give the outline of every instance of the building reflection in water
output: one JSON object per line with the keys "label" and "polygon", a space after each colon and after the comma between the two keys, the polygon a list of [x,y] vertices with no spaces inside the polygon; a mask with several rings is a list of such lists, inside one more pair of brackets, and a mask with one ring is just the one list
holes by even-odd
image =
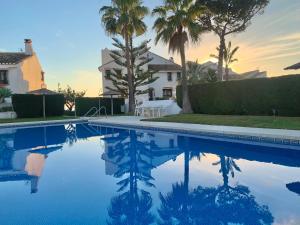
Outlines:
{"label": "building reflection in water", "polygon": [[55,151],[62,149],[63,142],[65,143],[67,135],[67,129],[62,125],[58,126],[54,126],[30,128],[30,133],[28,129],[3,129],[0,135],[0,182],[17,181],[25,181],[30,183],[31,187],[31,193],[35,193],[38,192],[38,184],[44,168],[48,155]]}
{"label": "building reflection in water", "polygon": [[[248,187],[242,185],[230,186],[229,179],[235,176],[235,173],[242,173],[240,168],[232,157],[228,157],[224,154],[219,154],[219,160],[212,165],[219,166],[219,171],[222,176],[223,184],[215,187],[204,187],[200,185],[193,188],[189,188],[189,174],[190,160],[196,158],[200,161],[201,157],[205,157],[205,153],[212,153],[205,148],[212,147],[194,138],[185,137],[169,134],[165,136],[161,133],[147,133],[130,130],[119,129],[111,135],[102,138],[105,147],[105,151],[101,158],[105,160],[106,166],[106,174],[111,175],[118,178],[119,194],[112,198],[108,211],[109,217],[108,224],[131,224],[135,225],[142,224],[205,224],[273,224],[273,217],[267,206],[258,204]],[[151,170],[161,165],[170,159],[175,160],[181,153],[184,157],[184,162],[183,169],[184,173],[183,182],[174,183],[170,192],[164,195],[160,192],[160,205],[157,210],[158,212],[158,217],[154,217],[151,194],[147,191],[150,188],[154,188],[155,179],[151,176]]]}
{"label": "building reflection in water", "polygon": [[106,170],[106,174],[112,175],[118,179],[117,185],[119,186],[118,193],[111,201],[108,211],[109,219],[107,224],[153,224],[155,221],[155,217],[151,210],[153,205],[152,201],[152,197],[149,192],[149,188],[156,188],[153,183],[154,179],[151,174],[151,170],[171,159],[175,159],[178,154],[177,141],[172,135],[157,135],[131,130],[115,129],[112,135],[108,135],[102,138],[105,147],[105,151],[101,158],[105,160]]}
{"label": "building reflection in water", "polygon": [[[58,150],[62,150],[64,144],[72,145],[80,139],[88,139],[86,138],[102,135],[97,130],[93,129],[86,124],[68,124],[64,125],[60,125],[28,128],[19,128],[0,129],[0,182],[25,181],[30,183],[31,187],[31,193],[37,193],[39,180],[41,178],[44,166],[49,155]],[[102,133],[107,135],[107,132]]]}
{"label": "building reflection in water", "polygon": [[[38,184],[41,177],[48,157],[54,152],[62,149],[64,144],[72,145],[81,139],[86,139],[90,137],[100,137],[100,144],[103,148],[102,158],[105,162],[105,173],[116,178],[117,186],[117,192],[111,199],[108,209],[108,224],[129,224],[133,225],[144,224],[247,224],[273,224],[273,217],[267,205],[260,205],[247,186],[238,184],[232,185],[230,180],[238,174],[242,177],[243,169],[238,164],[239,159],[282,165],[290,167],[300,167],[299,153],[292,153],[271,147],[259,147],[252,145],[244,145],[227,142],[221,142],[160,132],[147,132],[132,130],[92,126],[84,124],[45,127],[31,128],[30,132],[26,129],[16,129],[4,130],[0,137],[0,182],[24,180],[31,183],[31,193],[36,193],[38,189]],[[213,154],[219,158],[213,165],[220,174],[221,183],[215,186],[207,187],[201,183],[190,185],[190,169],[191,161],[199,163],[206,154]],[[156,189],[152,171],[169,161],[174,160],[179,156],[183,158],[182,170],[184,175],[168,188],[169,192],[163,193]],[[299,189],[298,182],[285,185],[290,190],[298,194]],[[156,190],[159,196],[159,202],[153,202],[153,194]],[[270,151],[275,153],[270,155]]]}

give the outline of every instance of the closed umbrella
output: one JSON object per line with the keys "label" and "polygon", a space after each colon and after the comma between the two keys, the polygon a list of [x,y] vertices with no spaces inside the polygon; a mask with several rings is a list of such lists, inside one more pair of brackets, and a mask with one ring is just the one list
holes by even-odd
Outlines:
{"label": "closed umbrella", "polygon": [[103,93],[99,96],[110,96],[111,104],[111,115],[115,114],[114,113],[113,106],[113,96],[121,96],[121,93],[116,91],[107,91]]}
{"label": "closed umbrella", "polygon": [[32,91],[28,92],[28,94],[41,95],[43,96],[43,116],[45,120],[46,117],[46,102],[45,98],[47,98],[44,96],[49,95],[57,95],[58,93],[45,88],[41,88],[43,89],[39,89]]}

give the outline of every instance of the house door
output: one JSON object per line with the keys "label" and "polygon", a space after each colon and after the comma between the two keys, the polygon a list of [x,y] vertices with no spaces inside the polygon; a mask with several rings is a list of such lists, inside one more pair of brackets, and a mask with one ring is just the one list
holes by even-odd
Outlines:
{"label": "house door", "polygon": [[152,88],[150,88],[148,94],[149,92],[149,99],[150,101],[154,100],[154,89]]}

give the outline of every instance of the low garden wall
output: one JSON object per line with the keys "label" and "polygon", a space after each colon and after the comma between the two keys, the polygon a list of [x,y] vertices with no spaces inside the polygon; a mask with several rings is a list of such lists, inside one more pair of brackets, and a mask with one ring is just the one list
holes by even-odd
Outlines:
{"label": "low garden wall", "polygon": [[[12,100],[13,108],[16,113],[18,118],[26,118],[43,117],[43,96],[41,95],[25,94],[15,94],[13,95],[12,96]],[[62,116],[64,113],[64,96],[59,94],[57,95],[45,95],[45,106],[46,116]]]}
{"label": "low garden wall", "polygon": [[[83,98],[78,98],[77,97],[75,107],[77,117],[78,116],[82,116],[84,115],[93,107],[99,108],[99,97],[81,97]],[[122,114],[125,112],[122,109],[123,106],[124,108],[125,102],[124,98],[113,98],[113,110],[114,114]],[[111,113],[111,98],[100,98],[100,107],[104,106],[106,109],[107,114],[110,115]],[[101,110],[101,114],[104,115],[104,110]]]}
{"label": "low garden wall", "polygon": [[[288,75],[290,76],[285,76],[270,78],[266,78],[221,82],[200,84],[189,86],[189,95],[194,113],[207,114],[232,115],[272,115],[274,114],[282,116],[300,116],[300,75]],[[179,105],[182,106],[182,97],[181,86],[177,86],[177,100]]]}

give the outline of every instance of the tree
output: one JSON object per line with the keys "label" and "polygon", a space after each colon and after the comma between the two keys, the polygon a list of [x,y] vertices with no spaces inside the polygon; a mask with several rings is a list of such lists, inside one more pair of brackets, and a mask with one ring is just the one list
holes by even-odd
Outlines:
{"label": "tree", "polygon": [[206,27],[207,29],[211,30],[219,37],[220,41],[218,57],[218,78],[222,81],[223,71],[223,62],[225,47],[225,37],[228,35],[245,31],[250,24],[252,18],[256,15],[263,12],[264,8],[269,4],[269,0],[226,0],[228,1],[220,0],[197,0],[197,5],[207,7],[206,13],[202,16],[198,18],[199,23]]}
{"label": "tree", "polygon": [[[143,66],[148,63],[152,61],[153,58],[147,57],[146,54],[150,49],[148,46],[149,41],[143,41],[139,46],[130,48],[131,61],[133,66],[133,92],[134,96],[143,94],[148,93],[149,89],[145,89],[144,87],[158,79],[158,77],[154,78],[153,74],[157,72],[157,71],[147,69],[143,71]],[[115,68],[107,79],[111,81],[114,87],[106,87],[107,89],[121,93],[122,96],[127,97],[129,96],[128,84],[129,80],[127,74],[122,74],[122,71]],[[125,46],[117,39],[113,38],[114,42],[114,46],[118,48],[118,50],[113,50],[110,55],[113,59],[116,64],[122,67],[126,66],[126,59],[124,55]]]}
{"label": "tree", "polygon": [[64,95],[64,97],[65,105],[70,112],[72,111],[75,105],[75,99],[78,98],[83,97],[86,93],[86,91],[76,91],[73,89],[68,85],[66,89],[61,89],[60,85],[58,88],[58,93],[60,93]]}
{"label": "tree", "polygon": [[229,66],[233,63],[237,61],[239,60],[236,58],[234,58],[235,53],[237,52],[239,48],[238,46],[233,49],[231,49],[232,45],[231,47],[231,42],[229,42],[227,47],[223,50],[225,50],[224,53],[225,70],[225,80],[228,81],[229,79]]}
{"label": "tree", "polygon": [[205,79],[204,77],[205,82],[209,83],[213,83],[218,81],[218,77],[216,71],[216,70],[209,68],[205,74]]}
{"label": "tree", "polygon": [[206,67],[199,64],[197,60],[194,62],[190,62],[192,61],[187,62],[187,76],[188,84],[193,85],[193,84],[204,83],[210,83],[215,82],[217,81],[217,77],[216,70],[209,68]]}
{"label": "tree", "polygon": [[125,63],[127,68],[128,84],[129,108],[129,112],[134,112],[135,104],[135,100],[133,82],[133,73],[131,61],[130,51],[130,47],[132,43],[133,36],[139,36],[145,33],[147,28],[143,20],[145,16],[150,12],[147,7],[142,6],[142,1],[138,0],[112,0],[112,6],[103,6],[100,10],[100,14],[102,15],[102,19],[101,19],[107,33],[113,36],[120,35],[124,39],[125,45],[124,51],[125,53],[124,55],[126,59]]}
{"label": "tree", "polygon": [[203,74],[205,74],[204,70],[207,68],[198,63],[198,60],[194,61],[196,62],[188,61],[187,64],[187,76],[188,84],[190,84],[190,85],[199,83],[203,78]]}
{"label": "tree", "polygon": [[204,31],[200,25],[196,22],[196,18],[200,17],[203,12],[203,8],[195,6],[193,0],[165,0],[163,6],[157,7],[153,10],[153,15],[156,15],[157,17],[153,27],[157,33],[155,41],[156,45],[160,41],[161,41],[169,46],[169,51],[173,53],[176,52],[180,53],[181,58],[182,72],[182,80],[181,80],[183,96],[183,113],[192,113],[192,110],[188,94],[187,76],[186,69],[186,58],[185,54],[186,46],[191,40],[194,44],[199,41],[200,35]]}
{"label": "tree", "polygon": [[[233,49],[230,48],[232,48],[231,41],[229,41],[228,45],[224,50],[223,60],[225,64],[225,80],[228,81],[229,79],[229,66],[233,63],[237,61],[239,60],[235,58],[234,57],[235,53],[237,52],[239,48],[238,46]],[[218,56],[214,55],[212,55],[210,56],[218,59]],[[219,52],[219,47],[217,47],[217,51]]]}
{"label": "tree", "polygon": [[11,90],[7,88],[0,88],[0,104],[4,102],[4,99],[10,97],[12,94]]}

